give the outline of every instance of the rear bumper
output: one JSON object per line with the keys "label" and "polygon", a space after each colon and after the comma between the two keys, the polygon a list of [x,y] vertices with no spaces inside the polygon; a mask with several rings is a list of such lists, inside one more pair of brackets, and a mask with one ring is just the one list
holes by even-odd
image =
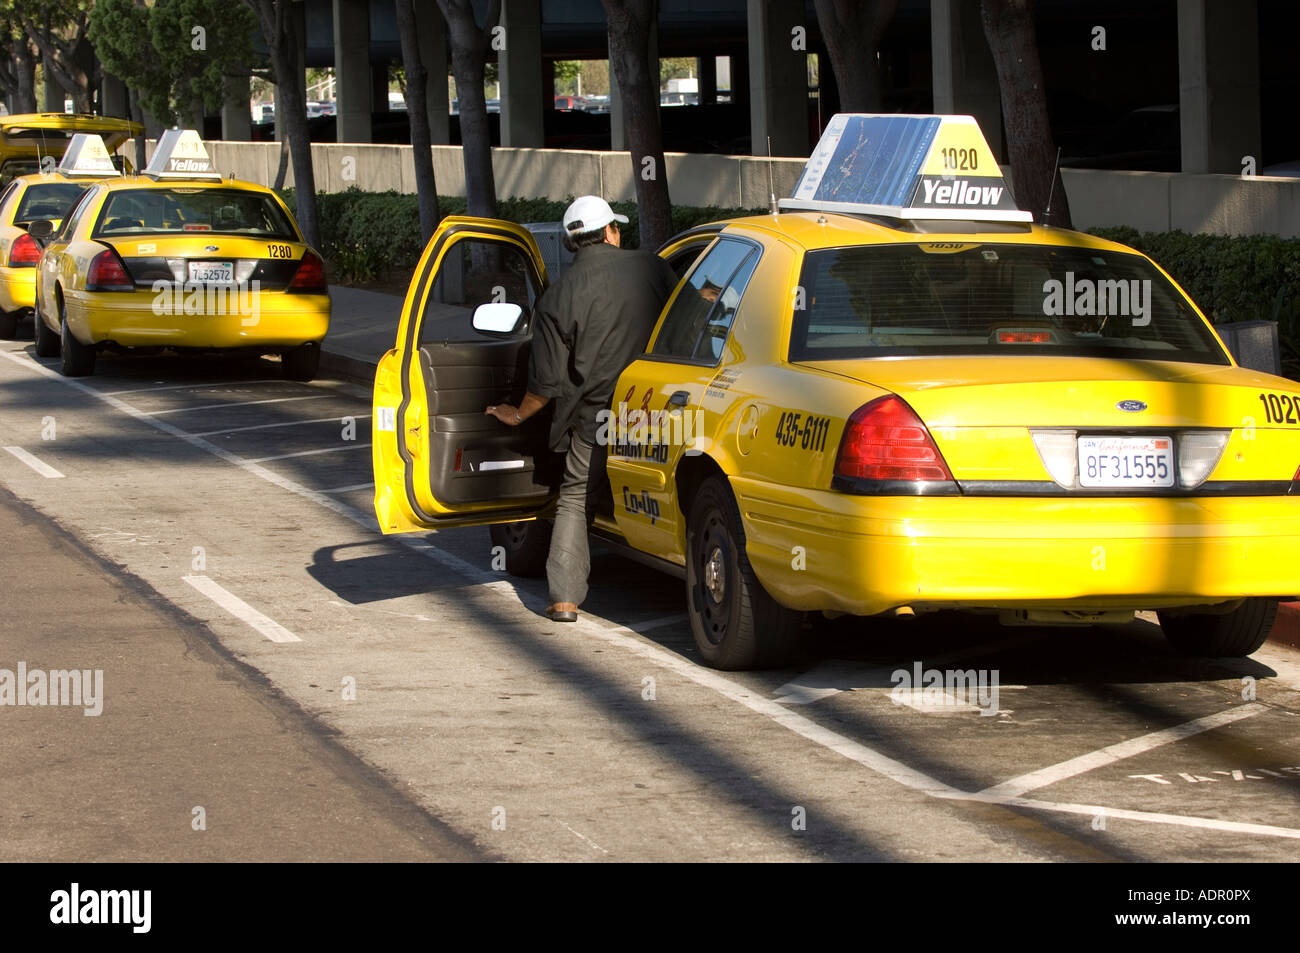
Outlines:
{"label": "rear bumper", "polygon": [[294,347],[306,342],[322,340],[329,328],[330,302],[328,295],[303,295],[264,291],[254,295],[216,294],[190,301],[178,295],[173,299],[147,291],[130,292],[68,293],[67,316],[70,332],[84,344],[111,342],[124,347],[185,347],[189,348]]}
{"label": "rear bumper", "polygon": [[36,268],[13,268],[5,266],[0,268],[0,309],[11,312],[34,308]]}
{"label": "rear bumper", "polygon": [[1157,499],[908,498],[870,497],[786,488],[733,478],[744,519],[749,557],[760,579],[778,601],[793,608],[873,614],[902,606],[917,608],[1101,608],[1144,609],[1218,602],[1249,596],[1290,596],[1300,591],[1300,501],[1293,497]]}

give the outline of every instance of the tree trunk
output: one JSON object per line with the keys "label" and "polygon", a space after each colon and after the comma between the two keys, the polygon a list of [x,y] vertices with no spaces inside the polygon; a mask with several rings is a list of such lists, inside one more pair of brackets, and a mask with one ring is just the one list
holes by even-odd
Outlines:
{"label": "tree trunk", "polygon": [[1037,221],[1065,228],[1072,227],[1068,202],[1057,163],[1057,152],[1050,127],[1043,76],[1035,35],[1032,0],[981,0],[983,26],[998,73],[1005,132],[1011,167],[1013,190],[1019,207],[1032,212]]}
{"label": "tree trunk", "polygon": [[452,66],[458,97],[463,160],[466,180],[467,215],[494,218],[498,215],[484,85],[484,68],[488,43],[488,33],[499,22],[500,0],[491,0],[485,27],[480,28],[475,20],[470,0],[437,0],[448,25],[452,49]]}
{"label": "tree trunk", "polygon": [[624,127],[631,158],[638,205],[640,247],[655,250],[672,236],[672,209],[667,181],[659,113],[659,64],[650,60],[651,30],[657,28],[658,0],[602,0],[607,14],[609,54],[623,107]]}
{"label": "tree trunk", "polygon": [[[420,57],[418,29],[413,0],[396,0],[396,17],[401,43],[403,63],[406,77],[404,94],[409,122],[422,237],[425,244],[430,240],[440,219],[431,149],[431,135],[427,106],[428,94],[427,71]],[[423,16],[435,16],[434,11],[426,9]]]}
{"label": "tree trunk", "polygon": [[35,76],[36,54],[24,36],[17,41],[14,59],[14,66],[17,83],[17,90],[14,97],[14,113],[33,113],[37,111],[37,101],[35,85]]}
{"label": "tree trunk", "polygon": [[[143,129],[144,123],[143,111],[140,104],[138,91],[134,88],[128,88],[128,114],[133,122],[140,123]],[[137,172],[142,171],[146,166],[146,150],[145,143],[146,137],[144,131],[142,133],[134,137],[135,151],[134,165]]]}
{"label": "tree trunk", "polygon": [[[286,10],[280,13],[281,28],[277,37],[268,38],[276,80],[276,123],[284,123],[284,138],[289,146],[294,176],[297,221],[308,244],[319,249],[320,241],[317,219],[316,194],[306,111],[305,92],[302,87],[305,67],[302,59],[298,32],[301,26],[297,18]],[[287,5],[291,0],[275,0],[277,6]]]}
{"label": "tree trunk", "polygon": [[883,111],[882,86],[877,57],[881,39],[897,8],[899,0],[813,0],[821,33],[829,54],[839,94],[841,112],[876,113]]}

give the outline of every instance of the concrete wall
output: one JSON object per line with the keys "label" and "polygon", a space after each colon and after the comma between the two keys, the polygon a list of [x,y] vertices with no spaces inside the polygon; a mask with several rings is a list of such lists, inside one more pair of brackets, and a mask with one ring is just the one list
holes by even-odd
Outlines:
{"label": "concrete wall", "polygon": [[[1300,179],[1066,169],[1063,176],[1076,228],[1126,224],[1144,231],[1179,230],[1225,234],[1268,233],[1300,238]],[[541,197],[562,200],[572,195],[599,194],[612,201],[636,199],[629,153],[510,148],[492,150],[497,189],[500,197]],[[804,160],[668,153],[666,160],[670,193],[675,204],[763,209],[768,205],[770,174],[778,197],[791,194]],[[352,186],[368,191],[414,191],[414,174],[409,145],[317,144],[311,146],[318,190],[341,191]],[[278,143],[208,142],[209,153],[220,170],[255,182],[272,183],[278,164]],[[464,178],[460,147],[432,146],[439,194],[464,195]]]}

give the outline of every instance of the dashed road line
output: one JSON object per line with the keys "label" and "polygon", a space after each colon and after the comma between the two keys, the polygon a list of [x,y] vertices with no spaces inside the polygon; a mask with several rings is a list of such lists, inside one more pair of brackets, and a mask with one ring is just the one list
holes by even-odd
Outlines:
{"label": "dashed road line", "polygon": [[344,417],[351,417],[356,420],[369,419],[372,414],[353,414],[324,418],[320,418],[309,420],[299,420],[230,428],[194,433],[193,436],[201,437],[251,431],[321,423],[341,423]]}
{"label": "dashed road line", "polygon": [[318,492],[329,494],[334,494],[362,490],[374,488],[374,482],[368,482],[320,490]]}
{"label": "dashed road line", "polygon": [[234,616],[247,624],[273,642],[280,643],[290,643],[303,641],[299,637],[248,604],[205,575],[188,575],[182,577],[184,581]]}
{"label": "dashed road line", "polygon": [[15,446],[7,446],[3,449],[43,477],[54,479],[65,478],[65,474],[45,463],[23,448]]}
{"label": "dashed road line", "polygon": [[243,385],[273,383],[284,383],[283,379],[267,379],[261,380],[226,381],[209,383],[191,383],[149,387],[109,392],[99,392],[106,396],[120,396],[132,394],[174,390],[211,388]]}
{"label": "dashed road line", "polygon": [[[145,411],[134,408],[139,413],[153,417],[178,413],[187,413],[210,410],[216,410],[247,406],[307,400],[325,399],[335,395],[323,394],[234,402],[201,405],[190,407],[171,408],[158,411]],[[90,392],[95,393],[92,388],[86,388]]]}

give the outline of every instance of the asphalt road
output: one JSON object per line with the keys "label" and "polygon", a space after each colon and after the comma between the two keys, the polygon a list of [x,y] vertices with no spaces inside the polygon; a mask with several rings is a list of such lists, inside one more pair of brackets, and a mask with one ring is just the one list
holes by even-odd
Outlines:
{"label": "asphalt road", "polygon": [[[275,363],[101,356],[95,377],[69,382],[19,342],[4,342],[0,352],[0,487],[2,593],[0,667],[102,669],[103,713],[90,718],[71,708],[0,707],[0,751],[12,769],[0,774],[0,857],[310,859],[319,857],[548,860],[1291,860],[1300,829],[1300,654],[1270,645],[1246,662],[1199,662],[1173,656],[1151,621],[1097,629],[1007,629],[959,615],[878,626],[847,619],[808,632],[809,657],[797,670],[717,674],[697,662],[679,582],[612,555],[597,559],[584,621],[568,626],[544,620],[545,585],[494,573],[486,529],[382,538],[370,510],[369,393],[351,384],[282,382]],[[896,670],[975,669],[998,679],[998,697],[983,700],[893,692]],[[192,807],[206,807],[207,831],[192,831]]]}

